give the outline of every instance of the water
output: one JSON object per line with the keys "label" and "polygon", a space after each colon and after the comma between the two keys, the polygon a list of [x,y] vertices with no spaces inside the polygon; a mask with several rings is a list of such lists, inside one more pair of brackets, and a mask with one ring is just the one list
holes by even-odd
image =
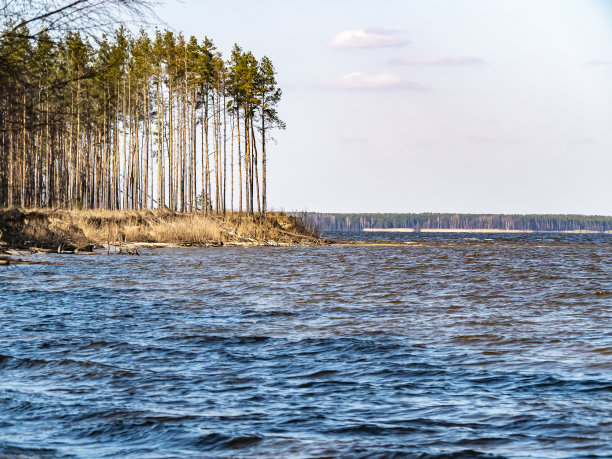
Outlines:
{"label": "water", "polygon": [[52,264],[1,266],[0,270],[0,457],[149,457],[222,456],[339,457],[612,457],[612,235],[478,235],[364,234],[339,236],[398,242],[396,246],[265,247],[145,250],[138,256],[103,255],[37,255],[26,257]]}

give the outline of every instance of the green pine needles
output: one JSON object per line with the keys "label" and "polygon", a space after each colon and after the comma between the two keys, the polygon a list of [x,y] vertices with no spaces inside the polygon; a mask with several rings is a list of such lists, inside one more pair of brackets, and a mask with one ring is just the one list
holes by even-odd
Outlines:
{"label": "green pine needles", "polygon": [[276,111],[283,92],[277,87],[275,68],[267,56],[257,60],[253,55],[236,45],[226,61],[208,37],[199,40],[169,31],[157,31],[151,36],[142,30],[136,37],[122,27],[94,43],[78,32],[68,32],[56,39],[43,32],[32,36],[25,25],[6,24],[0,40],[0,207],[32,207],[123,209],[167,208],[187,212],[236,210],[250,213],[267,211],[267,141],[274,130],[286,128]]}

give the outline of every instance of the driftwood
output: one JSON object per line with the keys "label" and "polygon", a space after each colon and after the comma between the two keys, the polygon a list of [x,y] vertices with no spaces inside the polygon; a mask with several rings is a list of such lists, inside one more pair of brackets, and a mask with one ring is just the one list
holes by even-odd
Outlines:
{"label": "driftwood", "polygon": [[230,230],[227,229],[226,226],[225,222],[220,218],[213,215],[209,216],[218,221],[220,228],[221,231],[233,237],[241,239],[244,241],[246,241],[254,243],[258,242],[257,240],[244,236],[239,235]]}

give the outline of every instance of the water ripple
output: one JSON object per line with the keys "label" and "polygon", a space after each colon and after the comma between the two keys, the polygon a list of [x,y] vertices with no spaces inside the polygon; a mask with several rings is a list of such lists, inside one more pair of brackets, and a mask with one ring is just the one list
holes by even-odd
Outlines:
{"label": "water ripple", "polygon": [[390,234],[366,236],[400,244],[395,246],[357,246],[143,250],[141,257],[32,255],[37,261],[51,261],[52,265],[10,265],[0,271],[0,457],[146,457],[227,456],[478,458],[519,457],[612,457],[612,365],[612,246],[608,235],[479,235],[475,236]]}

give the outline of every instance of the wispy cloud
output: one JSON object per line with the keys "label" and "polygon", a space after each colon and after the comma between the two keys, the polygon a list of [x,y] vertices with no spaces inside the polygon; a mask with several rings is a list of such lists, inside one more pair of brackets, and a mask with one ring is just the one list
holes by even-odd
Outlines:
{"label": "wispy cloud", "polygon": [[338,33],[329,44],[330,47],[339,49],[346,48],[367,48],[390,47],[402,46],[410,42],[401,32],[377,27],[371,27],[355,30],[349,30]]}
{"label": "wispy cloud", "polygon": [[466,138],[467,141],[473,144],[487,146],[508,146],[521,145],[525,143],[524,139],[512,137],[502,137],[479,135],[474,135]]}
{"label": "wispy cloud", "polygon": [[583,137],[578,137],[570,138],[566,141],[570,144],[576,146],[584,146],[595,145],[599,143],[599,142],[596,138],[585,136],[581,136]]}
{"label": "wispy cloud", "polygon": [[594,59],[587,62],[586,65],[593,66],[612,66],[612,59]]}
{"label": "wispy cloud", "polygon": [[422,83],[411,81],[406,81],[395,75],[386,73],[381,73],[369,75],[359,72],[355,72],[341,76],[332,80],[323,81],[319,86],[328,89],[355,90],[393,90],[397,89],[421,91],[431,89],[428,85]]}
{"label": "wispy cloud", "polygon": [[486,64],[483,59],[475,57],[420,57],[416,58],[403,58],[393,59],[389,61],[392,64],[399,65],[422,66],[458,66],[481,65]]}

